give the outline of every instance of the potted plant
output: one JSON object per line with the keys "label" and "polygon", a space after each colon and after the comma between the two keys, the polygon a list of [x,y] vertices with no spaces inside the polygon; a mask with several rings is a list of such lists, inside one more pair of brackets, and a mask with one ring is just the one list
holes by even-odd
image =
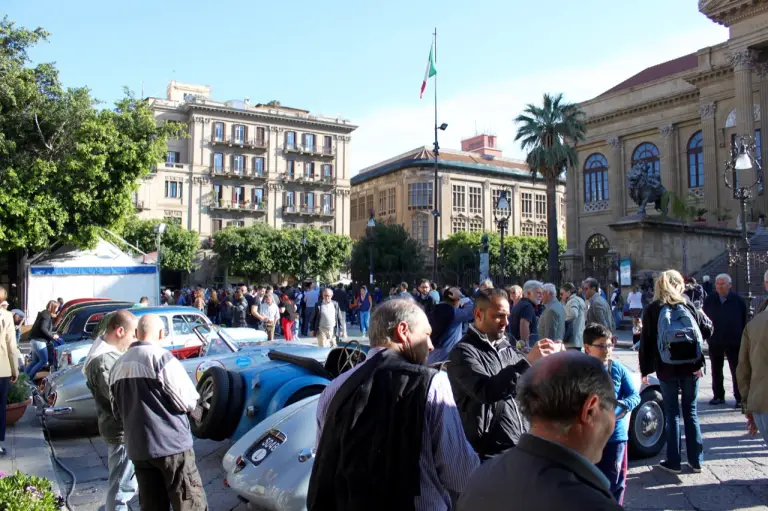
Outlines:
{"label": "potted plant", "polygon": [[59,511],[64,505],[64,499],[60,496],[54,494],[51,483],[48,479],[23,473],[18,471],[11,476],[0,472],[0,509],[34,511]]}
{"label": "potted plant", "polygon": [[[28,376],[22,372],[15,383],[11,384],[7,395],[6,414],[6,425],[13,425],[23,416],[28,406],[31,402],[31,390]],[[3,509],[1,505],[0,509]]]}
{"label": "potted plant", "polygon": [[728,226],[728,222],[733,218],[731,214],[731,208],[726,208],[722,209],[718,208],[713,211],[713,213],[716,219],[716,227],[727,228]]}

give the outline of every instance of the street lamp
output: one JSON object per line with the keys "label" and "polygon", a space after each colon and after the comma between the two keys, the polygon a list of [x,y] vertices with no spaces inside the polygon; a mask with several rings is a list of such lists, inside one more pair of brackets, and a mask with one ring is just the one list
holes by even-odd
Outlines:
{"label": "street lamp", "polygon": [[[752,189],[762,184],[762,171],[759,159],[755,157],[756,147],[753,138],[748,135],[744,135],[735,140],[731,148],[731,159],[725,162],[724,179],[726,186],[733,190],[733,197],[740,202],[741,220],[741,239],[737,250],[734,245],[728,245],[728,254],[729,266],[741,265],[745,266],[745,282],[747,290],[748,314],[748,319],[751,319],[754,313],[754,308],[752,303],[750,258],[752,258],[747,224],[747,203],[752,197]],[[754,170],[754,178],[749,174]]]}
{"label": "street lamp", "polygon": [[162,236],[166,229],[166,224],[162,222],[154,226],[154,232],[156,235],[156,267],[158,282],[158,290],[157,305],[160,305],[160,299],[161,295],[160,291],[161,287],[161,270],[160,266],[161,260],[161,242]]}
{"label": "street lamp", "polygon": [[434,130],[435,134],[434,145],[434,176],[433,197],[434,209],[432,213],[434,218],[433,261],[433,281],[437,282],[438,262],[438,235],[440,211],[438,205],[438,160],[439,154],[438,131],[444,131],[448,128],[448,123],[437,124],[437,103],[435,103],[435,125]]}
{"label": "street lamp", "polygon": [[301,278],[302,284],[305,279],[305,271],[306,249],[307,242],[306,233],[306,229],[302,230],[301,246],[302,244],[301,267]]}
{"label": "street lamp", "polygon": [[505,285],[505,267],[506,263],[504,245],[504,238],[505,232],[508,226],[508,221],[511,215],[511,209],[507,191],[502,189],[494,209],[494,217],[500,232],[500,256],[501,278],[501,285]]}
{"label": "street lamp", "polygon": [[367,223],[368,232],[369,252],[369,284],[372,285],[374,284],[374,270],[373,249],[373,245],[374,241],[373,238],[375,233],[374,229],[376,224],[374,217],[374,212],[375,211],[371,210],[369,219]]}

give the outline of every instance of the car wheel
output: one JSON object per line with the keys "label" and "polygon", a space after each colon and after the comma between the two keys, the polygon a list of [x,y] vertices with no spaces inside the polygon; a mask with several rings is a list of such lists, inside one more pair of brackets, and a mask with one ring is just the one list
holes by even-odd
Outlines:
{"label": "car wheel", "polygon": [[285,403],[284,407],[286,407],[304,399],[310,397],[320,394],[324,389],[324,387],[313,386],[315,387],[308,387],[301,389],[292,395]]}
{"label": "car wheel", "polygon": [[227,371],[229,379],[229,392],[228,405],[225,418],[214,431],[209,430],[210,434],[210,439],[217,441],[222,441],[228,439],[239,425],[242,413],[245,397],[245,387],[241,373],[233,371]]}
{"label": "car wheel", "polygon": [[663,399],[661,393],[654,389],[646,389],[641,395],[641,402],[631,415],[629,430],[629,456],[633,458],[646,458],[656,456],[662,449],[666,441],[665,432],[665,418],[663,410]]}
{"label": "car wheel", "polygon": [[199,420],[193,418],[190,422],[190,429],[195,437],[203,439],[210,438],[211,434],[215,434],[219,429],[226,416],[230,387],[228,372],[223,368],[215,366],[205,370],[198,383],[197,390],[200,396],[198,400],[198,406],[202,407],[202,413]]}

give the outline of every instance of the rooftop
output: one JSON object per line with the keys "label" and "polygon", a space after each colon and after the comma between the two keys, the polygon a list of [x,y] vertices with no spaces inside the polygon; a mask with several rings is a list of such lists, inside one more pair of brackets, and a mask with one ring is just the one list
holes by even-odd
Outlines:
{"label": "rooftop", "polygon": [[601,94],[599,97],[603,97],[612,93],[627,89],[686,71],[696,68],[698,65],[698,58],[696,53],[692,53],[678,58],[649,67]]}

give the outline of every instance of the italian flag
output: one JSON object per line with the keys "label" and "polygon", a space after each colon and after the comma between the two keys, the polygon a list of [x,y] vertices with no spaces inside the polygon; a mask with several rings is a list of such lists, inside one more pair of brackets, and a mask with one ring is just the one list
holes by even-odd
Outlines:
{"label": "italian flag", "polygon": [[421,86],[420,99],[422,98],[427,84],[428,79],[436,75],[437,72],[434,63],[433,52],[434,46],[434,42],[430,49],[429,57],[422,85]]}

